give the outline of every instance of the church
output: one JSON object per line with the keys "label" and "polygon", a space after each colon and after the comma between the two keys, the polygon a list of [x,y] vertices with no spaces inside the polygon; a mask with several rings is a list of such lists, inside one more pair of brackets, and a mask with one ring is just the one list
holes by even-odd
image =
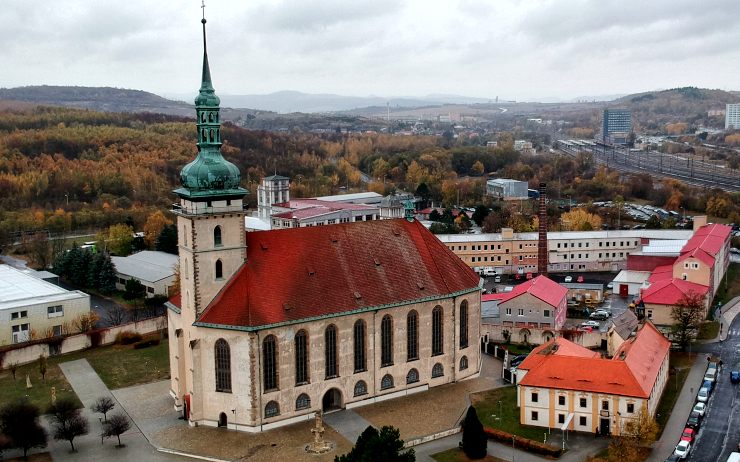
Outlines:
{"label": "church", "polygon": [[168,303],[169,350],[171,374],[171,393],[175,406],[192,425],[220,426],[247,432],[257,432],[312,418],[315,412],[351,408],[427,390],[432,387],[476,377],[480,371],[480,309],[481,289],[479,277],[420,223],[415,221],[409,208],[405,218],[245,233],[244,223],[246,190],[240,187],[240,170],[221,155],[220,102],[212,85],[206,46],[206,22],[203,18],[203,65],[201,86],[196,101],[198,156],[181,170],[181,187],[175,190],[180,202],[172,209],[177,218],[181,292]]}

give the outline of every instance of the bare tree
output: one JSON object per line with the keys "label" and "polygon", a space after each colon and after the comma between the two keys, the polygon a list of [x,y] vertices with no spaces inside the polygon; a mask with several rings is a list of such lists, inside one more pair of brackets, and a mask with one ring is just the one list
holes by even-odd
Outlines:
{"label": "bare tree", "polygon": [[106,423],[107,421],[107,412],[111,411],[115,407],[115,403],[110,397],[106,396],[102,396],[95,401],[91,407],[91,411],[98,413],[103,413]]}
{"label": "bare tree", "polygon": [[673,336],[684,352],[695,336],[705,315],[704,305],[705,301],[705,296],[694,291],[690,291],[683,295],[676,305],[674,305],[671,311],[671,317],[674,322],[672,329]]}
{"label": "bare tree", "polygon": [[109,326],[117,326],[123,324],[126,318],[127,313],[126,309],[122,306],[116,303],[108,307],[105,312],[105,320]]}
{"label": "bare tree", "polygon": [[61,399],[49,408],[49,412],[52,423],[53,438],[56,440],[65,440],[70,442],[72,452],[76,452],[73,441],[78,436],[84,435],[89,432],[88,425],[88,421],[81,415],[74,402],[69,399]]}
{"label": "bare tree", "polygon": [[129,420],[125,415],[121,414],[115,414],[105,423],[103,432],[103,436],[106,437],[116,436],[118,439],[118,447],[124,446],[121,444],[120,435],[124,433],[130,429],[130,424]]}

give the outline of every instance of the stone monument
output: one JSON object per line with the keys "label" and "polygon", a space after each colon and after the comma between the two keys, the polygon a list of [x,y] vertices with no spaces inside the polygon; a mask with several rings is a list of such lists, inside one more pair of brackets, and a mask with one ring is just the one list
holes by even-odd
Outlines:
{"label": "stone monument", "polygon": [[323,415],[321,409],[315,413],[315,426],[311,430],[314,436],[314,441],[306,445],[305,449],[308,453],[317,454],[323,454],[333,449],[333,443],[324,441],[323,436],[325,429],[323,423]]}

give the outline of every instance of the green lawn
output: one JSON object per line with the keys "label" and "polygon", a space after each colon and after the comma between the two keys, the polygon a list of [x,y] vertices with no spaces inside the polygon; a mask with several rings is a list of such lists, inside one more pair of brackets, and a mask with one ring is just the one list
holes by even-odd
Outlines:
{"label": "green lawn", "polygon": [[534,347],[530,345],[514,344],[508,344],[503,346],[512,354],[515,355],[527,354],[531,352]]}
{"label": "green lawn", "polygon": [[[544,433],[542,428],[524,426],[519,423],[520,417],[520,412],[517,406],[516,393],[516,386],[508,386],[471,395],[471,400],[483,425],[489,427],[503,430],[512,434],[542,442]],[[502,401],[499,409],[498,401]]]}
{"label": "green lawn", "polygon": [[[656,421],[660,428],[661,434],[669,418],[681,390],[692,366],[696,354],[691,355],[687,353],[677,352],[670,352],[670,366],[672,370],[675,369],[675,373],[671,373],[668,378],[668,382],[658,405],[656,412]],[[659,433],[658,438],[661,438]]]}
{"label": "green lawn", "polygon": [[[438,462],[467,462],[472,460],[467,457],[461,449],[457,448],[453,448],[433,455],[432,456],[433,459]],[[483,462],[504,462],[506,460],[495,457],[491,455],[487,455],[484,459],[476,459]]]}
{"label": "green lawn", "polygon": [[716,303],[720,302],[724,305],[736,296],[740,295],[740,275],[738,275],[740,264],[736,263],[729,264],[729,266],[726,277],[722,278],[722,282],[713,302]]}
{"label": "green lawn", "polygon": [[[56,387],[56,398],[69,397],[81,404],[58,366],[59,363],[86,358],[107,386],[112,389],[166,379],[169,375],[168,343],[165,339],[159,345],[137,350],[131,345],[116,345],[96,348],[64,355],[48,357],[47,364],[46,382],[42,381],[37,362],[19,367],[14,381],[9,370],[0,371],[0,402],[26,396],[44,412],[50,403],[51,387]],[[26,389],[26,373],[30,377],[32,388]]]}

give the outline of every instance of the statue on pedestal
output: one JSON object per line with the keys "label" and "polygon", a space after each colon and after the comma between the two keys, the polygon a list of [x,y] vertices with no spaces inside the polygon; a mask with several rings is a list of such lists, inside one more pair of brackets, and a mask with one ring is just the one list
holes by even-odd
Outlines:
{"label": "statue on pedestal", "polygon": [[310,453],[317,454],[321,454],[330,451],[333,447],[332,443],[324,441],[323,436],[325,432],[325,428],[323,424],[323,412],[320,410],[315,413],[315,424],[311,431],[314,436],[314,441],[306,446],[305,450]]}

